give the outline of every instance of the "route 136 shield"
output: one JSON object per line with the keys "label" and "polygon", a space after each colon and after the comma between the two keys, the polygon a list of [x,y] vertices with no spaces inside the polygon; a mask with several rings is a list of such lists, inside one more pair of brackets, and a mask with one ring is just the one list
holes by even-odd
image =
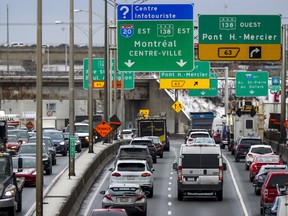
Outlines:
{"label": "route 136 shield", "polygon": [[133,36],[134,32],[134,25],[132,24],[125,24],[121,25],[121,35],[126,38],[128,38],[132,36]]}

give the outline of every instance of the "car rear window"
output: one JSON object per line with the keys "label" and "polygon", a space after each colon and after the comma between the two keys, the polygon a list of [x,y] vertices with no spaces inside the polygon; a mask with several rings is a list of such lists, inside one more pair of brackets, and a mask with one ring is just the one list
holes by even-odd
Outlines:
{"label": "car rear window", "polygon": [[[127,215],[123,212],[115,212],[109,211],[109,216],[125,216]],[[107,216],[107,212],[106,211],[100,212],[101,211],[97,212],[92,212],[92,216]]]}
{"label": "car rear window", "polygon": [[209,137],[209,135],[207,134],[202,134],[198,133],[200,134],[191,134],[191,138],[202,137]]}
{"label": "car rear window", "polygon": [[268,187],[274,187],[272,188],[276,187],[277,183],[279,186],[280,187],[284,187],[285,185],[288,181],[288,175],[276,175],[272,176],[269,182]]}
{"label": "car rear window", "polygon": [[122,131],[122,134],[129,135],[129,134],[133,134],[133,132],[131,131]]}
{"label": "car rear window", "polygon": [[219,155],[217,154],[183,154],[182,163],[182,167],[185,168],[219,168]]}
{"label": "car rear window", "polygon": [[245,144],[254,145],[258,145],[262,144],[262,141],[259,139],[242,139],[240,143],[242,144],[240,145]]}
{"label": "car rear window", "polygon": [[147,141],[143,140],[144,141],[141,140],[137,141],[139,140],[135,140],[131,142],[131,145],[143,145],[148,146],[152,144],[152,141],[148,141],[150,140]]}
{"label": "car rear window", "polygon": [[132,156],[137,157],[137,156],[140,157],[146,157],[147,155],[147,150],[145,149],[129,148],[124,148],[120,150],[120,157],[132,157],[130,156],[134,157]]}
{"label": "car rear window", "polygon": [[[280,158],[274,157],[257,157],[256,160],[257,162],[270,163],[275,163],[279,162]],[[276,169],[280,169],[278,168],[273,168]],[[267,169],[270,170],[272,169]]]}
{"label": "car rear window", "polygon": [[258,148],[252,148],[251,151],[253,153],[262,154],[273,153],[272,149],[270,148],[260,147],[256,147]]}
{"label": "car rear window", "polygon": [[145,164],[141,163],[119,163],[118,166],[118,171],[132,171],[130,172],[137,171],[145,171]]}

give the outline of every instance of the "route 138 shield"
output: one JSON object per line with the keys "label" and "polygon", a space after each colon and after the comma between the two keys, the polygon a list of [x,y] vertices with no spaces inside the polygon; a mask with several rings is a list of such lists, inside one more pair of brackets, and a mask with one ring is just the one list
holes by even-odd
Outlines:
{"label": "route 138 shield", "polygon": [[132,24],[124,24],[122,25],[121,26],[121,35],[126,38],[127,38],[131,37],[134,33],[134,25]]}

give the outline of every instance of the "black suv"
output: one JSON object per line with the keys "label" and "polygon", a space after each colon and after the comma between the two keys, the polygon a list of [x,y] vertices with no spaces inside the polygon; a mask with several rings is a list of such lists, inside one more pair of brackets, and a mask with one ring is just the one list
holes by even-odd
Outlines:
{"label": "black suv", "polygon": [[150,139],[152,138],[144,137],[138,137],[136,138],[135,138],[130,141],[130,145],[139,145],[148,146],[150,153],[153,159],[153,163],[157,163],[157,149],[155,145],[154,145],[152,140]]}
{"label": "black suv", "polygon": [[[125,160],[129,159],[138,160],[146,160],[150,168],[153,168],[153,162],[151,154],[149,150],[148,146],[136,145],[121,145],[119,149],[116,157],[116,161],[119,160]],[[116,165],[116,162],[115,163]]]}
{"label": "black suv", "polygon": [[259,137],[240,137],[237,142],[235,147],[234,152],[235,161],[238,162],[242,159],[245,158],[249,150],[252,145],[259,145],[263,144],[261,138]]}

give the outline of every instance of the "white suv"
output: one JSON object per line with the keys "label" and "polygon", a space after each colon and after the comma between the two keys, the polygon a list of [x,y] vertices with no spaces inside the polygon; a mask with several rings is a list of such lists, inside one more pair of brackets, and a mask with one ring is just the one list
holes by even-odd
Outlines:
{"label": "white suv", "polygon": [[268,154],[274,154],[272,147],[268,145],[252,145],[249,150],[247,154],[246,153],[245,162],[245,169],[248,170],[255,157],[255,156],[259,155]]}
{"label": "white suv", "polygon": [[148,192],[147,198],[148,197],[153,197],[153,191],[154,179],[153,175],[154,169],[149,167],[148,163],[144,160],[117,160],[115,167],[108,169],[111,171],[110,180],[110,184],[113,183],[128,183],[139,184],[143,191]]}

